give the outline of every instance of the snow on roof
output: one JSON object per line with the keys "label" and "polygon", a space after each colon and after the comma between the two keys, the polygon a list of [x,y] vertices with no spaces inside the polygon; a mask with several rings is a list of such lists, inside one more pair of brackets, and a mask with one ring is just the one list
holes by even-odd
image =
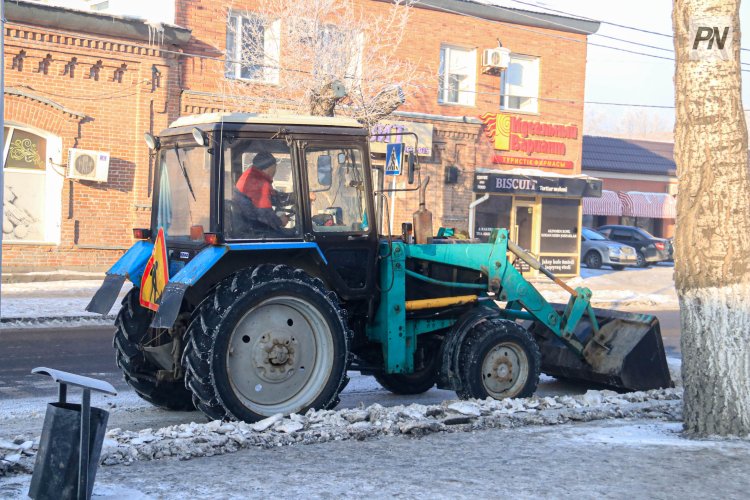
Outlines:
{"label": "snow on roof", "polygon": [[542,171],[534,169],[528,169],[518,168],[506,170],[487,168],[477,168],[476,173],[513,175],[531,177],[544,177],[567,178],[591,180],[599,180],[597,178],[583,174],[566,174]]}
{"label": "snow on roof", "polygon": [[170,128],[182,127],[186,126],[219,123],[260,124],[299,125],[342,127],[353,127],[360,128],[364,125],[351,118],[341,117],[329,117],[302,115],[280,114],[236,113],[208,113],[181,117],[171,123]]}

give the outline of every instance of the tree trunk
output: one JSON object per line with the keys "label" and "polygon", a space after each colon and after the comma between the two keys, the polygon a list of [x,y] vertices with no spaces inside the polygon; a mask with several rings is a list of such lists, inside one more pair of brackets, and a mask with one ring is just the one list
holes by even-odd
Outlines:
{"label": "tree trunk", "polygon": [[[677,224],[675,242],[675,279],[681,310],[682,373],[684,385],[684,428],[689,435],[748,435],[750,431],[750,187],[748,180],[747,130],[741,98],[739,0],[674,0],[673,18],[676,65],[675,79],[676,115],[674,152],[678,176]],[[695,26],[717,27],[720,36],[727,25],[734,35],[725,44],[727,58],[717,57],[719,44],[715,39],[710,51],[708,39],[698,43],[699,54],[690,56],[696,39]]]}
{"label": "tree trunk", "polygon": [[312,88],[309,93],[310,114],[314,116],[334,116],[336,105],[345,97],[345,93],[340,90],[344,87],[338,82],[334,81],[327,81],[316,88]]}

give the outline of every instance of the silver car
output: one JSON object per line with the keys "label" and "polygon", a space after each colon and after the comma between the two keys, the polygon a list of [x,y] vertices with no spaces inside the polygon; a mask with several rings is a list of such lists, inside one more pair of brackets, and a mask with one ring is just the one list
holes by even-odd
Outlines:
{"label": "silver car", "polygon": [[582,261],[588,268],[597,269],[604,265],[610,266],[612,269],[621,270],[627,266],[636,266],[637,262],[637,254],[635,249],[630,246],[610,240],[600,233],[590,228],[584,227],[581,234],[581,257]]}

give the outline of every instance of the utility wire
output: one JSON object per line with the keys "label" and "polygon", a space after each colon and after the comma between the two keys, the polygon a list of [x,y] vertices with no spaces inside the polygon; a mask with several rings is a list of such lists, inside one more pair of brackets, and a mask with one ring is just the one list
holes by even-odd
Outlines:
{"label": "utility wire", "polygon": [[[674,35],[652,31],[632,26],[620,24],[609,21],[598,20],[586,17],[581,15],[555,9],[545,6],[530,2],[526,2],[521,0],[510,0],[516,3],[539,8],[552,12],[563,14],[569,16],[575,17],[589,21],[593,21],[621,28],[672,39]],[[740,48],[741,51],[750,52],[750,49],[746,48]],[[594,34],[598,36],[603,36],[605,35]]]}
{"label": "utility wire", "polygon": [[[190,53],[166,49],[159,47],[152,47],[129,43],[122,44],[123,45],[135,48],[158,51],[164,53],[185,57],[190,57],[230,64],[241,64],[241,62],[225,57],[219,57],[202,54]],[[573,104],[605,104],[623,106],[649,107],[658,108],[663,106],[655,105],[634,105],[623,103],[599,103],[568,99],[534,97],[542,101],[557,102]],[[498,24],[506,25],[512,28],[531,32],[545,36],[557,38],[584,44],[587,41],[565,36],[547,33],[498,21],[489,21]],[[674,59],[667,57],[599,44],[588,43],[593,45],[611,49],[673,61]],[[312,75],[312,71],[266,64],[255,64],[270,69],[276,69],[281,71]],[[73,98],[84,100],[93,100],[114,96],[118,94],[100,97],[96,96],[77,97],[73,96],[66,96],[43,92],[54,97]],[[81,36],[76,34],[76,38],[109,43],[114,43],[110,40],[91,36]],[[501,97],[500,92],[491,92],[460,90],[464,92],[479,95],[491,95]],[[487,19],[443,8],[439,9],[454,14],[488,21]],[[423,89],[439,90],[440,86],[423,85],[415,85],[415,87]],[[70,33],[52,29],[44,28],[47,32],[70,36]],[[38,29],[37,26],[14,22],[13,24],[30,28]],[[107,49],[99,49],[106,52],[115,52]],[[139,85],[149,80],[135,84]],[[740,70],[746,72],[750,72],[750,70]]]}

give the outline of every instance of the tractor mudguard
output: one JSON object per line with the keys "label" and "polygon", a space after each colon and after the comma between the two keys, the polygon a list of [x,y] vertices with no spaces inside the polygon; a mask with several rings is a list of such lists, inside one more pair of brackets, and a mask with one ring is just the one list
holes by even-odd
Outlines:
{"label": "tractor mudguard", "polygon": [[121,289],[125,279],[129,279],[135,284],[139,284],[147,262],[153,251],[153,244],[149,241],[138,241],[107,271],[106,276],[102,284],[86,307],[86,311],[97,313],[105,315],[110,311]]}
{"label": "tractor mudguard", "polygon": [[481,306],[472,309],[463,314],[453,326],[441,345],[440,354],[440,363],[439,374],[437,382],[437,387],[441,389],[455,390],[459,390],[461,383],[458,375],[458,371],[460,348],[467,333],[478,324],[490,318],[500,317],[500,311],[494,307]]}
{"label": "tractor mudguard", "polygon": [[205,248],[181,269],[175,276],[170,278],[159,300],[159,307],[151,323],[152,328],[172,328],[181,308],[184,294],[188,288],[198,282],[229,250],[229,246],[222,245],[220,246],[209,246]]}
{"label": "tractor mudguard", "polygon": [[327,265],[325,257],[317,244],[313,242],[280,242],[276,243],[236,243],[224,245],[206,247],[180,270],[176,275],[170,278],[159,300],[159,308],[150,325],[154,328],[171,328],[181,309],[184,295],[187,289],[196,284],[228,251],[244,251],[248,252],[259,251],[310,249],[315,250],[322,264]]}

